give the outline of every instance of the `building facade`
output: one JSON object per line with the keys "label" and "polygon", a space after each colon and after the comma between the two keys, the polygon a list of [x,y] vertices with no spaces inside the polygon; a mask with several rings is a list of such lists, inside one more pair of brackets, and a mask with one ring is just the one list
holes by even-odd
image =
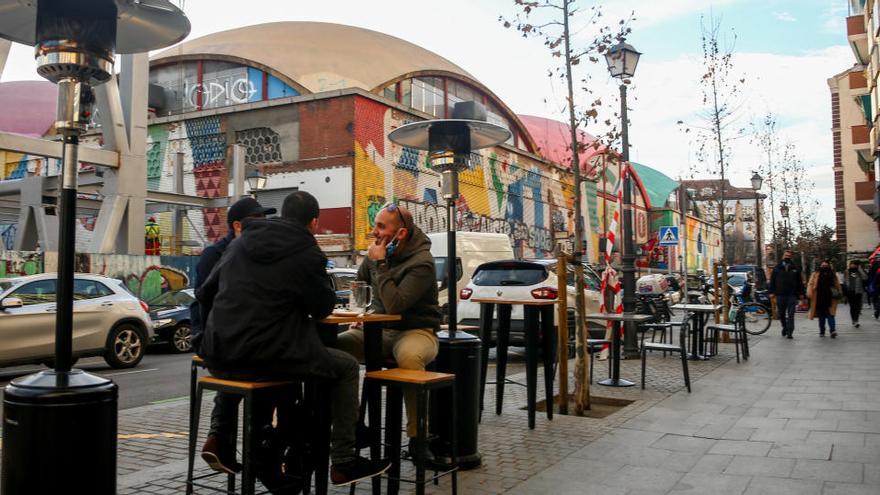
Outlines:
{"label": "building facade", "polygon": [[880,241],[878,230],[878,199],[877,186],[879,133],[876,125],[880,99],[878,92],[878,74],[880,70],[880,47],[877,42],[877,30],[880,26],[880,4],[875,0],[850,0],[847,21],[847,38],[854,55],[854,65],[838,74],[828,79],[831,98],[832,132],[834,159],[836,236],[841,248],[851,255],[859,255],[873,251]]}

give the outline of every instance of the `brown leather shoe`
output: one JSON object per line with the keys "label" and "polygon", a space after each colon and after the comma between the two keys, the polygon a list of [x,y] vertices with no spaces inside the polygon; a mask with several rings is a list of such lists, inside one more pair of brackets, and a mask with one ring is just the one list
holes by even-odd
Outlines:
{"label": "brown leather shoe", "polygon": [[209,434],[207,439],[202,449],[201,456],[210,467],[216,471],[223,472],[229,474],[235,474],[241,471],[242,465],[235,461],[235,452],[234,447],[220,447],[223,445],[215,434]]}

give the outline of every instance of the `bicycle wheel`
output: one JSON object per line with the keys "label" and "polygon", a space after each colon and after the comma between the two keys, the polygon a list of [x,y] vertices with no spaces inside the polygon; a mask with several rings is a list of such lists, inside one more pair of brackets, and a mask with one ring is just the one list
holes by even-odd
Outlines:
{"label": "bicycle wheel", "polygon": [[759,335],[764,333],[769,329],[772,318],[772,313],[765,305],[755,302],[748,302],[740,306],[739,311],[743,311],[744,321],[744,328],[747,333],[753,335]]}

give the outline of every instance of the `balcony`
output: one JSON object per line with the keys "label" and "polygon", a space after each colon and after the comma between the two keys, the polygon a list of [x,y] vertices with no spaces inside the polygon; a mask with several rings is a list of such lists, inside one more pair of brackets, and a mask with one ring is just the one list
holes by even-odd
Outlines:
{"label": "balcony", "polygon": [[855,189],[855,203],[860,209],[873,218],[877,212],[875,204],[875,195],[877,194],[876,181],[863,181],[854,183]]}
{"label": "balcony", "polygon": [[856,96],[867,95],[869,91],[867,79],[864,70],[854,70],[848,74],[848,82],[851,93]]}
{"label": "balcony", "polygon": [[866,125],[858,125],[850,127],[852,136],[851,142],[854,148],[865,162],[873,162],[873,153],[870,141],[872,129]]}
{"label": "balcony", "polygon": [[855,57],[858,62],[864,64],[868,63],[868,40],[865,25],[865,18],[863,15],[849,16],[846,21],[847,27],[847,32],[848,40],[853,51]]}

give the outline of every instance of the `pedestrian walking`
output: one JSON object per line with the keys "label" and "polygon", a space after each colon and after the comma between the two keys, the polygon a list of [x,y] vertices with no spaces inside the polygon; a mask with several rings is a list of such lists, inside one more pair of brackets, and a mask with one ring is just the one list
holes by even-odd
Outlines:
{"label": "pedestrian walking", "polygon": [[801,269],[793,263],[793,251],[788,250],[784,252],[782,261],[772,270],[769,291],[775,298],[780,322],[782,327],[782,336],[792,339],[794,327],[794,315],[798,300],[805,294],[804,284]]}
{"label": "pedestrian walking", "polygon": [[861,267],[860,261],[852,260],[846,273],[844,292],[849,306],[852,324],[856,328],[860,328],[859,319],[862,309],[863,301],[863,297],[867,280],[867,275]]}
{"label": "pedestrian walking", "polygon": [[822,261],[819,270],[811,275],[807,287],[807,294],[810,299],[810,308],[808,316],[811,320],[818,316],[819,320],[820,337],[824,337],[827,323],[831,338],[837,338],[835,316],[838,302],[843,296],[842,289],[839,281],[831,266],[829,261]]}

